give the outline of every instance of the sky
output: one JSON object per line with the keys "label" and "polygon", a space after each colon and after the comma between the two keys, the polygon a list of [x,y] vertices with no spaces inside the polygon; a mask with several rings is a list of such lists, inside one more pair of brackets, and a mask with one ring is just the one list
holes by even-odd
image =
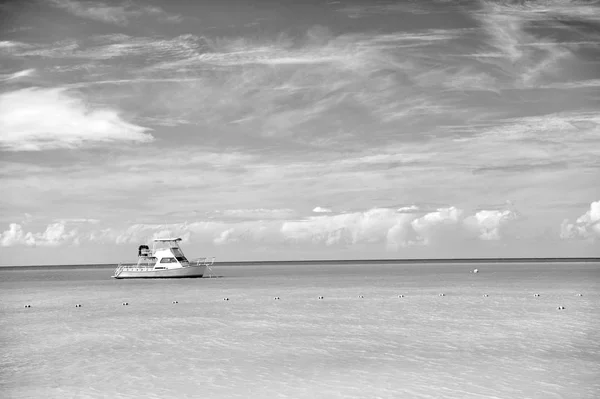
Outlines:
{"label": "sky", "polygon": [[81,1],[77,0],[20,0],[0,3],[0,265],[135,262],[138,245],[169,235],[183,237],[182,248],[188,257],[216,256],[219,261],[317,259],[519,257],[600,257],[600,1],[562,0],[515,1],[433,0],[406,1],[176,0]]}

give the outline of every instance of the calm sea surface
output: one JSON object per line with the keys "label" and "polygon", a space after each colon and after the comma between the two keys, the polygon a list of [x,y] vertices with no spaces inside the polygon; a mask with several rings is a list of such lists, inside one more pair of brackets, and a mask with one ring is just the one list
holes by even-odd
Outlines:
{"label": "calm sea surface", "polygon": [[132,398],[544,398],[600,398],[600,263],[528,264],[307,265],[213,266],[217,278],[170,280],[111,280],[112,269],[78,269],[0,270],[0,398]]}

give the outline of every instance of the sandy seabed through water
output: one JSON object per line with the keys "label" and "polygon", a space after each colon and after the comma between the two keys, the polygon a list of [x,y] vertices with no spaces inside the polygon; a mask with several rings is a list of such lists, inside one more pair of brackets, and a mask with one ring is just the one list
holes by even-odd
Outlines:
{"label": "sandy seabed through water", "polygon": [[0,271],[0,396],[7,398],[111,397],[190,398],[592,398],[600,397],[600,264],[545,264],[327,265],[213,266],[217,278],[165,280],[113,280],[109,269],[59,269]]}

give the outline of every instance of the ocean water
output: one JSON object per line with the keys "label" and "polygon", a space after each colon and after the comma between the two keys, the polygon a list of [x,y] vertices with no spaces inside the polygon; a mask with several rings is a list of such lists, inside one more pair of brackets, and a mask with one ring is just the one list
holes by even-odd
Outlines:
{"label": "ocean water", "polygon": [[530,264],[301,265],[213,266],[217,278],[170,280],[111,280],[112,268],[82,269],[0,270],[0,398],[133,398],[544,398],[600,398],[600,263]]}

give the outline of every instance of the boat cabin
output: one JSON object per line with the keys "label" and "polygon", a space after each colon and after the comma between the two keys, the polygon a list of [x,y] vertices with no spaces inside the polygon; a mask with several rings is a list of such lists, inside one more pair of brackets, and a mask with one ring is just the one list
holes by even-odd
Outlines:
{"label": "boat cabin", "polygon": [[155,270],[162,270],[189,266],[189,262],[183,253],[179,245],[181,238],[159,238],[153,240],[153,248],[151,249],[145,245],[141,245],[138,249],[138,262],[137,266],[147,268],[151,267]]}

